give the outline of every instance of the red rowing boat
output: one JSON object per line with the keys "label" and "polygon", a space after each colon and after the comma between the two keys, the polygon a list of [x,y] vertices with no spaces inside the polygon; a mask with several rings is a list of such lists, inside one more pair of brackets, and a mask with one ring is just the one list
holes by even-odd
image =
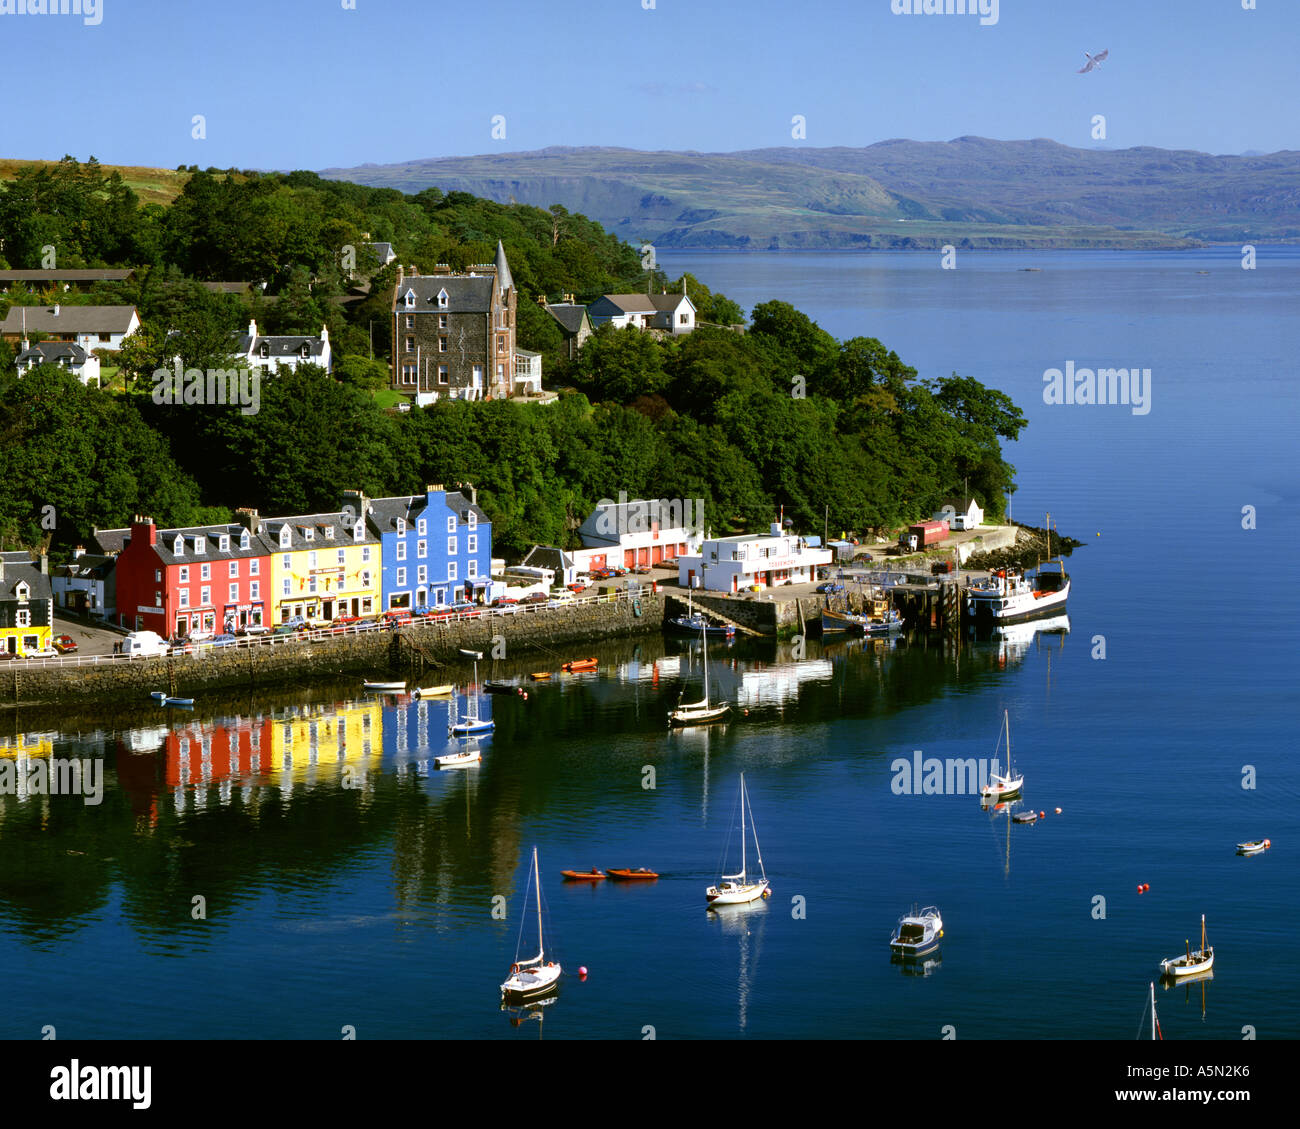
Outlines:
{"label": "red rowing boat", "polygon": [[598,869],[593,868],[588,872],[582,872],[570,870],[565,870],[561,872],[564,878],[569,881],[595,881],[604,879],[606,875]]}
{"label": "red rowing boat", "polygon": [[610,879],[626,881],[635,880],[651,880],[659,878],[659,874],[644,868],[631,869],[625,868],[610,868],[605,872]]}

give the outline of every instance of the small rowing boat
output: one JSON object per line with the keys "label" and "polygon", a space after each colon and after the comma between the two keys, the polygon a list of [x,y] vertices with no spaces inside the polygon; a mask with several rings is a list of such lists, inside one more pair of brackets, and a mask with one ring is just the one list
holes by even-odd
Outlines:
{"label": "small rowing boat", "polygon": [[537,672],[533,672],[530,676],[533,680],[542,681],[551,679],[552,675],[550,671],[541,671]]}
{"label": "small rowing boat", "polygon": [[571,673],[594,671],[598,669],[598,660],[594,657],[585,659],[572,661],[563,665],[562,670]]}
{"label": "small rowing boat", "polygon": [[569,870],[565,870],[561,872],[566,881],[594,881],[605,880],[606,874],[593,866],[590,871],[584,872]]}
{"label": "small rowing boat", "polygon": [[413,691],[413,697],[418,699],[452,695],[454,688],[452,684],[436,686],[424,688],[418,688]]}
{"label": "small rowing boat", "polygon": [[1038,812],[1030,810],[1016,813],[1011,817],[1014,822],[1022,824],[1028,824],[1036,822],[1039,817]]}
{"label": "small rowing boat", "polygon": [[365,681],[363,684],[363,689],[368,691],[387,692],[404,692],[406,688],[406,681]]}
{"label": "small rowing boat", "polygon": [[153,699],[160,702],[164,700],[168,697],[167,693],[163,691],[153,691],[150,696]]}
{"label": "small rowing boat", "polygon": [[659,874],[642,867],[634,870],[627,868],[607,868],[606,874],[609,879],[620,881],[653,880],[658,878]]}
{"label": "small rowing boat", "polygon": [[195,699],[179,697],[167,696],[160,701],[163,706],[178,707],[192,707]]}
{"label": "small rowing boat", "polygon": [[1238,854],[1248,855],[1260,853],[1271,846],[1271,841],[1267,839],[1252,841],[1237,844],[1236,848]]}

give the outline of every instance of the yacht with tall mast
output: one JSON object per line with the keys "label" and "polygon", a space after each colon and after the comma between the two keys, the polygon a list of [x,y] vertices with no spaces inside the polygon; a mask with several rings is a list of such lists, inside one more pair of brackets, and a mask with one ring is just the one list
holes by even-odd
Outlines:
{"label": "yacht with tall mast", "polygon": [[521,923],[520,940],[516,950],[516,957],[506,981],[501,984],[502,998],[508,1001],[520,1001],[536,998],[555,990],[562,972],[560,964],[554,961],[547,961],[543,936],[541,897],[537,847],[533,851],[531,883],[536,890],[537,904],[538,955],[525,960],[519,960],[519,947],[522,943],[523,928]]}
{"label": "yacht with tall mast", "polygon": [[734,874],[722,874],[718,883],[707,888],[706,895],[710,908],[726,905],[749,903],[761,897],[770,897],[770,890],[750,810],[749,830],[753,835],[761,878],[757,880],[751,880],[747,872],[745,813],[748,803],[743,772],[740,777],[740,812],[741,818],[740,833],[742,856],[740,871]]}
{"label": "yacht with tall mast", "polygon": [[719,720],[726,716],[730,709],[730,704],[725,702],[715,705],[710,702],[708,675],[708,644],[707,635],[702,627],[701,632],[703,652],[703,697],[698,701],[690,703],[681,703],[669,713],[669,726],[687,726]]}

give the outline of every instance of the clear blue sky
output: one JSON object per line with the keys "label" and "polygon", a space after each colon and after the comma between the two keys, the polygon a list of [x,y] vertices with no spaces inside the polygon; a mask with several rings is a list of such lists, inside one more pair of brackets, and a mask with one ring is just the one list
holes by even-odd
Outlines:
{"label": "clear blue sky", "polygon": [[[0,14],[0,34],[10,99],[0,156],[20,158],[97,157],[104,163],[307,169],[565,145],[720,151],[793,144],[859,146],[894,137],[939,141],[970,134],[1002,139],[1045,137],[1088,148],[1092,115],[1106,114],[1109,147],[1145,145],[1229,153],[1299,148],[1300,0],[1257,0],[1258,10],[1242,10],[1241,0],[1000,0],[997,24],[982,27],[976,15],[893,15],[890,0],[659,0],[648,11],[640,0],[353,0],[228,0],[100,0],[101,23],[88,27],[79,16]],[[1098,72],[1078,75],[1084,52],[1107,48],[1111,56]],[[807,141],[791,140],[791,117],[807,117]],[[206,140],[190,137],[195,114],[206,117]],[[507,137],[493,140],[491,118],[504,114]],[[1,13],[26,0],[0,0]]]}

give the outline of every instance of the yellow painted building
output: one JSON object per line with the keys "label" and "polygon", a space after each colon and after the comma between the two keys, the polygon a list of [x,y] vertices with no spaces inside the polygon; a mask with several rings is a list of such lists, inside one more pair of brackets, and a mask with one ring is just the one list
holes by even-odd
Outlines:
{"label": "yellow painted building", "polygon": [[266,594],[268,625],[277,626],[300,616],[313,624],[326,624],[343,616],[370,616],[380,614],[382,574],[379,538],[369,530],[363,516],[346,512],[259,519],[254,511],[240,511],[241,520],[257,522],[257,532],[270,558],[270,587]]}
{"label": "yellow painted building", "polygon": [[53,594],[45,557],[37,564],[26,551],[0,553],[0,650],[19,656],[50,649],[53,632]]}

